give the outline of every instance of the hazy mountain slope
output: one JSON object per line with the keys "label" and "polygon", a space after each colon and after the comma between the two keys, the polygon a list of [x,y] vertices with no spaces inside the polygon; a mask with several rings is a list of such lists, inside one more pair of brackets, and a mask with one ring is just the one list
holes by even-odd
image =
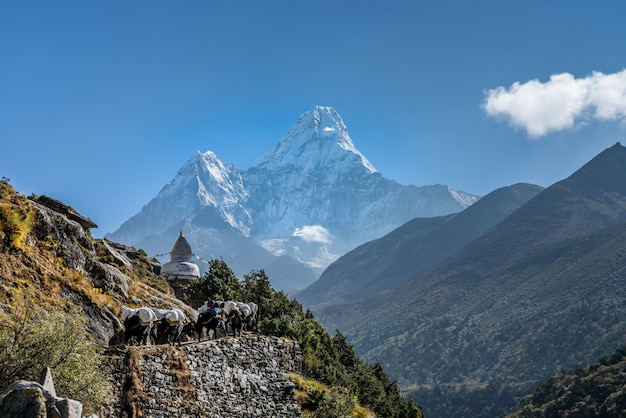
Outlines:
{"label": "hazy mountain slope", "polygon": [[[202,276],[208,269],[208,265],[201,260],[223,259],[233,271],[240,273],[240,278],[252,270],[264,270],[271,279],[273,286],[288,293],[292,293],[316,279],[314,272],[292,258],[288,256],[275,256],[251,239],[238,233],[218,218],[212,215],[214,208],[208,207],[202,209],[197,213],[173,225],[158,236],[151,236],[139,242],[137,246],[143,248],[151,254],[158,254],[163,252],[163,248],[156,246],[163,242],[171,242],[170,246],[165,250],[169,252],[182,229],[187,240],[194,243],[192,248],[196,257],[194,261],[199,266]],[[169,254],[165,254],[161,259],[169,261]]]}
{"label": "hazy mountain slope", "polygon": [[610,352],[622,343],[626,327],[626,184],[626,149],[618,143],[600,154],[570,177],[546,189],[503,221],[444,261],[416,275],[404,286],[361,303],[348,304],[343,311],[323,320],[334,324],[354,342],[357,350],[371,360],[380,361],[405,388],[417,388],[426,384],[453,385],[461,382],[477,384],[498,380],[514,387],[546,378],[561,365],[569,366],[578,361],[587,362]]}
{"label": "hazy mountain slope", "polygon": [[[297,300],[323,315],[324,309],[334,310],[339,309],[332,304],[357,300],[374,294],[379,291],[391,289],[403,283],[416,273],[446,258],[502,220],[541,191],[541,187],[528,184],[518,184],[493,191],[460,213],[437,218],[415,218],[381,238],[368,242],[347,253],[328,267],[318,280],[297,295]],[[315,307],[318,303],[325,306]]]}
{"label": "hazy mountain slope", "polygon": [[[241,275],[263,267],[253,264],[245,250],[215,240],[237,241],[231,234],[249,238],[280,259],[270,260],[270,264],[281,264],[287,276],[300,277],[291,287],[306,286],[329,264],[341,255],[366,241],[381,236],[414,217],[443,215],[459,211],[475,202],[478,197],[443,185],[422,186],[405,186],[383,177],[355,147],[339,114],[330,107],[317,106],[314,110],[304,113],[280,140],[276,148],[261,158],[247,170],[243,171],[222,162],[210,151],[193,156],[179,171],[173,180],[137,214],[121,225],[117,231],[106,235],[109,239],[131,245],[141,243],[147,248],[158,248],[157,253],[164,253],[170,249],[175,239],[169,240],[164,233],[176,225],[192,222],[197,231],[206,230],[207,234],[198,234],[188,239],[193,248],[223,248],[228,254],[220,254],[228,264],[242,266],[236,273]],[[283,263],[286,255],[304,265],[300,268],[294,262]],[[205,259],[212,256],[207,253],[199,255]],[[288,264],[297,269],[289,272]],[[224,222],[230,228],[221,228]],[[305,282],[304,277],[313,277]]]}
{"label": "hazy mountain slope", "polygon": [[[385,275],[385,283],[389,282],[389,288],[394,287],[395,282],[404,275],[408,278],[416,271],[414,263],[405,259],[405,255],[412,251],[413,246],[403,246],[409,240],[423,239],[430,233],[437,230],[456,214],[446,216],[427,218],[415,218],[381,238],[363,244],[339,258],[324,271],[318,280],[296,295],[296,299],[304,305],[310,307],[318,305],[330,305],[327,309],[335,309],[334,303],[344,303],[357,293],[366,296],[371,293],[371,287],[381,275]],[[389,259],[390,254],[396,262],[402,258],[402,262],[395,263]],[[318,311],[322,308],[316,307]]]}

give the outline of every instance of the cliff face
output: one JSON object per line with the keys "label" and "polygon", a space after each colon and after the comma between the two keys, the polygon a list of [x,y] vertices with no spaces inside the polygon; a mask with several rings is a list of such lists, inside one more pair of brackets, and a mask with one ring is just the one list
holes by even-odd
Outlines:
{"label": "cliff face", "polygon": [[294,393],[294,384],[285,378],[285,373],[299,373],[301,366],[301,352],[297,343],[285,339],[256,335],[247,335],[235,338],[229,337],[201,343],[188,343],[179,348],[160,346],[128,347],[124,349],[111,349],[107,353],[109,360],[105,366],[115,382],[112,400],[100,413],[100,417],[165,417],[169,416],[186,417],[301,417]]}

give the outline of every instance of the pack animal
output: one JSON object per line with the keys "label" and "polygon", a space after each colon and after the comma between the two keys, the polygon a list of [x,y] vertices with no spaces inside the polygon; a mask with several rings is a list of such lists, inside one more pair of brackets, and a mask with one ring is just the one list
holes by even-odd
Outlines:
{"label": "pack animal", "polygon": [[231,311],[228,317],[228,322],[234,338],[238,333],[241,337],[243,331],[248,325],[252,321],[253,317],[249,309],[241,309],[241,306],[236,308]]}
{"label": "pack animal", "polygon": [[[217,338],[217,333],[218,329],[223,331],[223,334],[226,335],[226,326],[221,309],[217,308],[212,308],[207,311],[202,312],[199,316],[195,324],[195,330],[199,343],[201,340],[203,331],[206,329],[207,339],[213,339]],[[211,338],[211,330],[212,334],[213,338]]]}
{"label": "pack animal", "polygon": [[143,307],[137,309],[129,308],[125,308],[122,313],[122,318],[124,322],[124,338],[127,344],[131,344],[148,345],[151,341],[153,324],[156,319],[156,313],[150,308]]}
{"label": "pack animal", "polygon": [[181,340],[183,335],[190,337],[194,334],[194,326],[193,322],[169,323],[166,318],[159,319],[153,324],[152,335],[156,344],[166,344],[182,346]]}
{"label": "pack animal", "polygon": [[160,309],[155,309],[157,319],[153,325],[152,333],[155,343],[168,343],[171,345],[181,345],[181,338],[184,333],[188,335],[192,332],[189,331],[191,325],[183,311],[175,308],[170,310]]}

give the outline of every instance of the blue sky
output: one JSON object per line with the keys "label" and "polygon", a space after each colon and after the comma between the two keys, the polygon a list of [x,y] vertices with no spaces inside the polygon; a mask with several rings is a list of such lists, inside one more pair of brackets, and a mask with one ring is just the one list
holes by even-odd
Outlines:
{"label": "blue sky", "polygon": [[411,1],[387,2],[355,0],[303,2],[287,1],[36,1],[0,2],[0,172],[21,194],[46,194],[68,203],[100,225],[92,233],[98,237],[116,229],[158,193],[192,154],[209,150],[243,170],[272,149],[300,115],[317,105],[332,106],[340,113],[358,150],[387,178],[411,185],[447,184],[456,189],[480,195],[522,181],[547,186],[566,177],[604,149],[619,141],[626,143],[626,3],[619,1]]}

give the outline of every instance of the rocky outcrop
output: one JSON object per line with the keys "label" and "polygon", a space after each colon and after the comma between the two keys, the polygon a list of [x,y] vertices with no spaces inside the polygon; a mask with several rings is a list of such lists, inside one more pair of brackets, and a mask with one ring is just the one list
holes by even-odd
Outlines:
{"label": "rocky outcrop", "polygon": [[[112,305],[151,305],[168,309],[176,307],[188,313],[191,309],[170,295],[141,283],[137,282],[136,277],[156,276],[160,264],[150,259],[142,251],[105,240],[98,240],[91,237],[88,230],[84,229],[78,221],[72,220],[65,214],[40,203],[39,199],[30,201],[34,212],[33,232],[28,237],[30,247],[45,246],[52,256],[60,259],[64,268],[69,270],[60,269],[51,274],[65,275],[69,271],[78,273],[86,278],[94,291],[111,296],[116,301],[110,304],[95,304],[84,294],[64,288],[64,298],[79,306],[86,313],[88,330],[102,346],[119,343],[120,334],[123,327]],[[131,294],[131,286],[135,287],[135,295]],[[137,292],[143,293],[145,297],[137,297]]]}
{"label": "rocky outcrop", "polygon": [[97,228],[97,224],[94,223],[90,218],[80,215],[75,209],[68,205],[62,202],[45,195],[41,195],[33,199],[37,202],[51,209],[64,215],[70,219],[74,221],[79,223],[84,230],[88,230],[92,228]]}
{"label": "rocky outcrop", "polygon": [[301,366],[301,352],[297,343],[286,339],[257,335],[246,335],[242,337],[228,337],[201,343],[188,343],[179,348],[160,346],[127,347],[123,349],[110,349],[108,353],[107,371],[116,382],[112,400],[100,413],[100,417],[195,417],[199,416],[211,418],[230,417],[257,417],[262,416],[284,418],[302,416],[294,394],[294,384],[285,378],[285,374],[292,372],[299,373]]}
{"label": "rocky outcrop", "polygon": [[78,418],[82,417],[83,405],[75,400],[56,396],[52,376],[49,368],[46,368],[42,374],[41,383],[21,380],[16,381],[7,387],[0,395],[0,417],[31,418]]}
{"label": "rocky outcrop", "polygon": [[[62,260],[64,266],[86,276],[91,280],[93,287],[105,292],[127,298],[131,279],[119,270],[112,266],[99,261],[92,239],[87,231],[77,222],[68,218],[63,214],[37,202],[32,202],[35,210],[35,219],[32,238],[38,242],[49,243],[52,254]],[[83,296],[69,292],[67,297],[86,311],[94,311],[94,315],[89,315],[88,325],[92,333],[101,345],[108,345],[109,341],[121,330],[121,324],[116,315],[105,306],[95,307],[85,301]]]}

